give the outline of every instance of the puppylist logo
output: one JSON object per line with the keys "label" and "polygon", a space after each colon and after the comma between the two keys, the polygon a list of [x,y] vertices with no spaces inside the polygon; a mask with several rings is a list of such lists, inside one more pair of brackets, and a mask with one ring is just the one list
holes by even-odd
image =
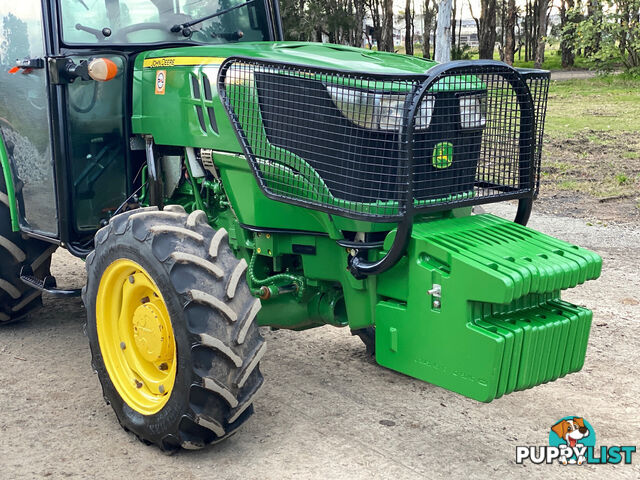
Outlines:
{"label": "puppylist logo", "polygon": [[557,462],[563,465],[604,464],[632,464],[632,456],[636,451],[636,446],[601,446],[596,450],[596,436],[595,431],[589,422],[582,417],[566,416],[551,426],[549,434],[549,446],[516,446],[516,463],[521,464],[526,460],[536,464],[549,464]]}

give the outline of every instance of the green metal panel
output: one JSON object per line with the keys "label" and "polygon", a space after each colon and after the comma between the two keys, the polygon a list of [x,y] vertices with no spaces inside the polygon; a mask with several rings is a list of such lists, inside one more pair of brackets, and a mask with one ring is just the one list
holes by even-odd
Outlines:
{"label": "green metal panel", "polygon": [[[489,401],[502,395],[553,380],[581,368],[584,360],[592,315],[590,311],[561,301],[559,291],[598,277],[601,269],[601,258],[596,254],[491,215],[478,215],[459,218],[451,218],[415,225],[408,253],[409,260],[378,279],[378,292],[386,297],[377,303],[375,313],[377,361],[382,365],[482,401]],[[395,287],[404,272],[406,288]],[[441,285],[441,297],[431,290],[435,284]]]}
{"label": "green metal panel", "polygon": [[[177,48],[149,51],[138,56],[135,63],[132,126],[135,133],[152,134],[157,144],[193,146],[240,153],[241,149],[218,97],[216,85],[218,69],[223,60],[230,56],[244,56],[304,64],[335,69],[350,69],[370,72],[396,74],[423,74],[436,63],[414,57],[410,57],[343,46],[296,42],[251,42],[227,45]],[[210,107],[214,110],[219,130],[215,132],[208,124],[203,130],[197,118],[196,109],[198,105],[205,108]],[[191,75],[203,82],[203,74],[212,84],[212,100],[205,100],[202,87],[197,99],[192,88]],[[156,89],[156,75],[159,70],[166,72],[166,84],[161,94]]]}
{"label": "green metal panel", "polygon": [[0,134],[0,164],[2,167],[9,205],[12,230],[17,233],[20,230],[19,223],[17,205],[11,167],[5,145],[2,137]]}
{"label": "green metal panel", "polygon": [[321,212],[308,210],[301,207],[272,200],[266,197],[259,188],[254,176],[244,155],[219,153],[214,154],[214,161],[221,171],[221,176],[227,193],[240,222],[246,225],[276,229],[288,229],[303,230],[313,232],[333,233],[334,238],[341,238],[332,225],[328,215]]}
{"label": "green metal panel", "polygon": [[[144,52],[136,58],[134,71],[132,128],[135,133],[152,135],[156,144],[210,148],[216,152],[215,159],[232,206],[242,224],[268,228],[290,228],[327,233],[333,238],[340,238],[340,230],[365,232],[388,231],[393,225],[351,219],[323,213],[270,200],[259,189],[218,96],[216,83],[219,66],[225,58],[236,55],[305,64],[334,69],[347,69],[390,74],[423,74],[436,63],[418,58],[343,46],[298,42],[260,42],[198,47],[185,47]],[[159,71],[164,72],[165,86],[160,92],[156,88],[156,77]],[[206,99],[205,84],[211,85],[211,99]],[[216,128],[211,127],[213,117]]]}

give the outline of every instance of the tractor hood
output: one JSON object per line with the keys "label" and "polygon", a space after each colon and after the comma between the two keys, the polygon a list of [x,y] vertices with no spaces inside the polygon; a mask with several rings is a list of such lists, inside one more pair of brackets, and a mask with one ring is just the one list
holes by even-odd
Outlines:
{"label": "tractor hood", "polygon": [[136,133],[152,135],[157,144],[199,147],[239,153],[241,148],[223,107],[218,98],[217,79],[219,68],[226,58],[235,56],[255,58],[341,71],[347,70],[388,75],[421,75],[434,66],[435,62],[419,58],[338,45],[300,42],[249,42],[210,46],[183,47],[148,51],[137,55],[134,69],[132,131]]}
{"label": "tractor hood", "polygon": [[233,56],[251,57],[339,70],[347,70],[386,74],[422,74],[437,63],[430,60],[385,52],[381,52],[340,45],[300,42],[250,42],[220,45],[216,46],[186,47],[150,51],[140,56],[146,61],[144,65],[149,65],[153,59],[163,59],[179,57],[201,57],[205,63],[207,58],[216,58],[221,60]]}

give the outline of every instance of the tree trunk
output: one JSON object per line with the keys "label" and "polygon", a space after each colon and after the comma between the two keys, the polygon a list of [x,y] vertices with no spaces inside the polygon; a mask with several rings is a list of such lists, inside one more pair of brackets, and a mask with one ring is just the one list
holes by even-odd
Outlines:
{"label": "tree trunk", "polygon": [[531,28],[531,6],[530,1],[527,0],[527,2],[525,5],[525,17],[523,22],[524,32],[525,62],[529,60],[530,56],[530,38],[531,32],[530,34]]}
{"label": "tree trunk", "polygon": [[394,46],[393,29],[394,25],[393,12],[393,0],[383,0],[382,30],[382,46],[381,50],[389,52],[394,52]]}
{"label": "tree trunk", "polygon": [[[602,3],[598,0],[587,0],[587,18],[593,19],[595,24],[599,26],[602,21],[603,8]],[[585,48],[585,55],[587,56],[598,51],[600,49],[601,35],[601,30],[596,30],[595,36],[592,48]]]}
{"label": "tree trunk", "polygon": [[452,0],[441,0],[439,4],[437,22],[436,43],[435,60],[440,63],[451,61],[451,22]]}
{"label": "tree trunk", "polygon": [[479,59],[493,59],[493,55],[495,47],[496,37],[496,14],[497,0],[481,0],[481,15],[479,21],[476,22],[478,31],[479,49]]}
{"label": "tree trunk", "polygon": [[412,29],[413,21],[413,14],[411,9],[412,5],[412,0],[406,0],[405,9],[405,54],[413,56],[414,52],[413,45],[413,27]]}
{"label": "tree trunk", "polygon": [[561,31],[562,29],[560,47],[562,68],[568,68],[573,67],[575,58],[573,43],[573,37],[575,34],[575,24],[574,13],[572,10],[574,7],[574,0],[562,0],[560,8]]}
{"label": "tree trunk", "polygon": [[540,0],[538,16],[538,31],[535,60],[534,63],[535,68],[541,68],[544,61],[547,29],[547,18],[549,5],[548,0]]}
{"label": "tree trunk", "polygon": [[515,29],[516,25],[516,17],[517,13],[515,0],[508,0],[507,5],[507,9],[504,27],[504,35],[505,39],[504,46],[504,61],[508,64],[513,66],[516,41]]}
{"label": "tree trunk", "polygon": [[437,15],[437,10],[436,12],[436,19],[433,26],[433,36],[432,34],[433,40],[433,53],[431,57],[431,58],[435,60],[436,51],[437,47],[437,32],[438,28]]}
{"label": "tree trunk", "polygon": [[431,46],[430,41],[431,33],[431,29],[433,21],[433,12],[430,7],[430,0],[424,0],[423,13],[423,39],[422,43],[423,55],[424,58],[431,58]]}
{"label": "tree trunk", "polygon": [[457,4],[457,0],[453,0],[452,6],[451,21],[451,46],[453,52],[454,50],[455,53],[456,45],[456,18]]}

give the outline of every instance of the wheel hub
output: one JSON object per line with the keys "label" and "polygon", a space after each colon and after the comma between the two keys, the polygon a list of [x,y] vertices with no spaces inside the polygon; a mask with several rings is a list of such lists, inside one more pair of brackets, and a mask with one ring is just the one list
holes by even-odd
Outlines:
{"label": "wheel hub", "polygon": [[145,303],[136,308],[132,321],[133,325],[135,344],[139,352],[144,359],[149,362],[157,362],[161,360],[166,360],[172,355],[170,351],[171,347],[166,336],[168,330],[167,319],[163,314],[157,305],[150,303]]}

